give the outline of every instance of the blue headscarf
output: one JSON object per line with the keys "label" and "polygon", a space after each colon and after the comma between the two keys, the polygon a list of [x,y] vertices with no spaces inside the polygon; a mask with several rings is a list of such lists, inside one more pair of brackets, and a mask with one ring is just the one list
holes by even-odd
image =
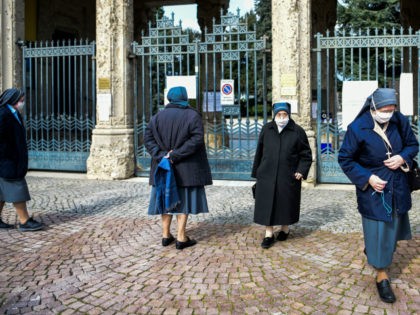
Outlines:
{"label": "blue headscarf", "polygon": [[397,105],[396,91],[395,89],[387,88],[378,88],[367,98],[361,110],[357,116],[356,118],[360,116],[365,112],[369,110],[374,110],[379,109],[385,106],[392,105]]}
{"label": "blue headscarf", "polygon": [[173,87],[168,91],[167,98],[171,104],[173,104],[183,106],[188,106],[188,96],[186,88],[182,86],[176,86],[178,87]]}
{"label": "blue headscarf", "polygon": [[24,92],[22,90],[15,88],[9,88],[11,89],[6,89],[0,96],[0,106],[13,105],[17,104],[21,97],[24,96]]}
{"label": "blue headscarf", "polygon": [[278,102],[273,104],[273,111],[274,117],[280,111],[285,111],[290,116],[291,107],[290,103],[284,102]]}

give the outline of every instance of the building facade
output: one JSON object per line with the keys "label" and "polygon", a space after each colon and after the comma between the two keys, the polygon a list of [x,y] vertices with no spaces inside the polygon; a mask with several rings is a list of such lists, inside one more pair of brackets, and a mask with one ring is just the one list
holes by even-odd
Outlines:
{"label": "building facade", "polygon": [[[57,73],[64,73],[68,80],[58,84],[51,83],[52,96],[47,98],[47,103],[57,104],[64,98],[70,113],[74,113],[74,124],[94,125],[87,132],[89,149],[86,168],[89,178],[108,179],[125,179],[134,175],[138,167],[135,156],[136,144],[136,98],[141,97],[132,91],[136,83],[136,64],[140,60],[133,52],[133,42],[141,40],[154,18],[154,9],[166,5],[197,3],[197,19],[203,34],[213,26],[229,8],[229,0],[96,0],[53,1],[49,0],[1,0],[0,75],[0,89],[34,83],[33,77],[41,76],[36,83],[46,81],[40,73],[48,68],[49,81],[56,82]],[[316,165],[317,139],[312,111],[313,96],[317,81],[315,66],[317,62],[313,51],[316,45],[315,33],[333,29],[336,21],[336,0],[272,0],[272,48],[270,52],[272,60],[272,81],[273,91],[272,100],[288,100],[297,105],[293,117],[307,132],[314,154],[314,163],[308,181],[314,184],[317,180]],[[22,47],[28,42],[49,42],[47,49],[53,43],[75,38],[87,38],[86,44],[95,41],[94,52],[79,52],[63,57],[61,51],[44,53],[47,58],[53,58],[54,53],[62,57],[61,62],[50,59],[38,66],[26,61]],[[420,5],[416,1],[400,0],[400,9],[404,28],[410,26],[416,30],[420,28]],[[54,109],[46,115],[55,117],[52,124],[60,124],[65,116],[61,110]],[[37,104],[40,113],[46,111],[43,96],[37,94],[33,98],[43,104]],[[230,130],[227,125],[226,134],[214,140],[216,147],[228,138]],[[88,77],[94,71],[93,84],[89,81],[84,89],[80,81],[88,81],[84,76]],[[36,130],[38,136],[43,142],[52,135]],[[78,96],[81,104],[94,100],[94,109],[78,104]],[[76,61],[84,55],[90,56],[88,61]],[[65,130],[59,130],[60,137],[65,137]],[[86,111],[79,111],[77,106],[86,107]],[[94,91],[79,93],[89,89],[91,85]],[[84,119],[89,115],[96,116],[89,120]],[[74,158],[67,156],[68,164]],[[236,137],[232,132],[229,141]],[[34,119],[36,127],[41,123]],[[36,113],[34,117],[42,117]]]}

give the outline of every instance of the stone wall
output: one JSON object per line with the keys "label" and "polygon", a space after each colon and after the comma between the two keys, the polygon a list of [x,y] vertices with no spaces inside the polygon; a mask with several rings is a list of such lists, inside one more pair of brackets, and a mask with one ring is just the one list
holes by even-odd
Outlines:
{"label": "stone wall", "polygon": [[308,182],[314,183],[316,176],[315,172],[316,168],[315,158],[316,148],[315,135],[311,126],[311,65],[310,61],[311,23],[311,0],[272,0],[272,34],[273,38],[272,59],[272,67],[273,103],[280,100],[286,100],[296,105],[297,110],[292,111],[292,117],[298,124],[304,128],[307,133],[313,153],[313,158],[314,162],[308,177]]}
{"label": "stone wall", "polygon": [[133,0],[116,1],[108,0],[98,0],[96,9],[97,51],[96,57],[97,63],[97,124],[93,132],[91,150],[87,164],[88,178],[111,179],[124,179],[134,175],[134,152],[133,109],[132,76],[133,66],[128,56],[133,38]]}
{"label": "stone wall", "polygon": [[95,10],[96,4],[95,0],[74,0],[70,1],[64,0],[38,0],[37,40],[70,39],[84,39],[95,40]]}
{"label": "stone wall", "polygon": [[1,36],[0,34],[1,42],[0,58],[1,64],[1,90],[15,86],[16,87],[21,87],[22,83],[22,55],[21,50],[16,43],[18,41],[24,38],[24,25],[25,9],[24,0],[3,0],[1,7]]}

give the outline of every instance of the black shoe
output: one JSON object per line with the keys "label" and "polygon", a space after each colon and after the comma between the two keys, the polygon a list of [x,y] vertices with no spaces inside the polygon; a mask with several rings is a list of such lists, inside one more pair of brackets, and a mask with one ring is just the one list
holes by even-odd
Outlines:
{"label": "black shoe", "polygon": [[11,225],[4,222],[0,219],[0,229],[10,229],[14,228],[14,225]]}
{"label": "black shoe", "polygon": [[18,226],[18,230],[22,232],[31,231],[35,231],[40,230],[44,228],[44,224],[39,222],[38,222],[32,218],[30,218],[23,224],[19,224]]}
{"label": "black shoe", "polygon": [[289,231],[288,233],[283,232],[285,231],[280,231],[277,236],[277,240],[280,241],[286,241],[289,235]]}
{"label": "black shoe", "polygon": [[193,240],[188,237],[187,236],[187,241],[184,242],[176,241],[176,249],[182,250],[182,249],[193,246],[198,243],[197,242],[196,240]]}
{"label": "black shoe", "polygon": [[262,242],[261,245],[261,247],[267,249],[271,247],[274,243],[275,242],[275,238],[274,235],[271,237],[265,237]]}
{"label": "black shoe", "polygon": [[167,238],[162,238],[162,246],[168,246],[175,241],[175,238],[171,235]]}
{"label": "black shoe", "polygon": [[380,298],[383,302],[390,303],[394,303],[396,300],[396,298],[392,290],[390,283],[388,279],[385,279],[380,282],[376,282],[376,284]]}

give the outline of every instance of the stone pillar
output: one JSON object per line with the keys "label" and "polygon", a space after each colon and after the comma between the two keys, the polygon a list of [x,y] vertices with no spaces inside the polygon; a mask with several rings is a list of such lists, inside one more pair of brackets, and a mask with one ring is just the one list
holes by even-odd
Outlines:
{"label": "stone pillar", "polygon": [[25,4],[25,0],[1,0],[1,30],[0,63],[0,87],[1,91],[8,88],[15,87],[21,87],[22,83],[22,56],[20,48],[15,44],[19,40],[23,40],[25,35],[24,32]]}
{"label": "stone pillar", "polygon": [[97,123],[93,132],[91,149],[87,164],[87,172],[88,178],[103,179],[124,179],[133,176],[135,165],[134,157],[133,98],[132,66],[128,57],[133,36],[133,0],[96,0],[96,28],[97,50],[96,56],[97,78]]}
{"label": "stone pillar", "polygon": [[272,67],[273,103],[279,100],[288,100],[292,105],[292,118],[306,130],[313,153],[313,164],[307,182],[314,183],[316,178],[316,162],[315,164],[316,151],[315,134],[311,126],[311,70],[310,53],[311,31],[311,20],[310,16],[311,8],[311,0],[272,0]]}

